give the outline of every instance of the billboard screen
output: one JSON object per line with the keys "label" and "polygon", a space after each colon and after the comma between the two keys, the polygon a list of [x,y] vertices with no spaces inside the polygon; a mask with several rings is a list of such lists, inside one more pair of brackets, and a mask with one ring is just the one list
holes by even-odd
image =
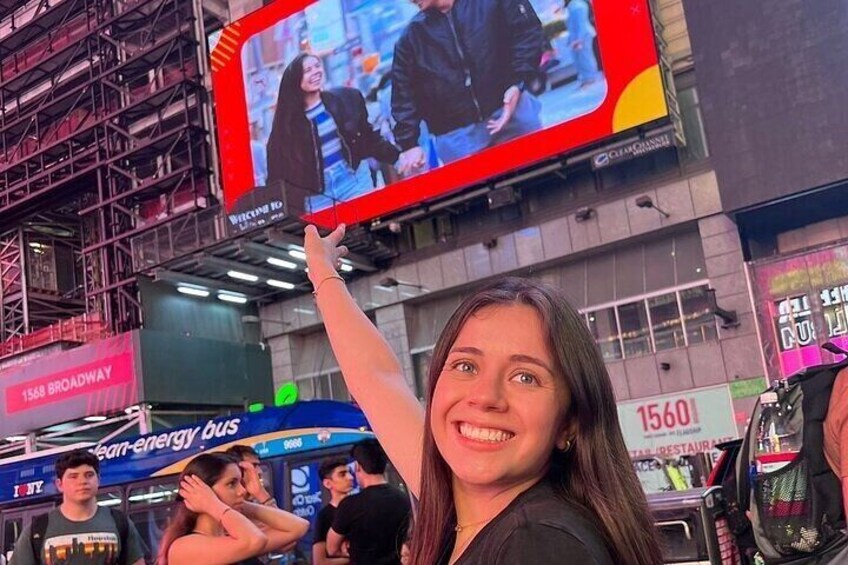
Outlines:
{"label": "billboard screen", "polygon": [[668,115],[648,0],[457,0],[449,11],[439,11],[436,0],[278,0],[229,25],[212,40],[211,63],[226,210],[232,231],[239,232],[288,216],[302,216],[305,220],[326,226],[372,219],[492,178]]}

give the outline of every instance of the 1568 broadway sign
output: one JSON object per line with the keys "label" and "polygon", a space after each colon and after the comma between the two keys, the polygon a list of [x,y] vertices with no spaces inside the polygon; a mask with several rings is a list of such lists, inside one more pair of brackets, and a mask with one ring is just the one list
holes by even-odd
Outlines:
{"label": "1568 broadway sign", "polygon": [[133,379],[132,351],[124,353],[33,380],[24,382],[8,387],[6,391],[6,413],[10,414],[31,409],[40,406],[64,400],[70,397],[88,394],[120,384],[131,383]]}

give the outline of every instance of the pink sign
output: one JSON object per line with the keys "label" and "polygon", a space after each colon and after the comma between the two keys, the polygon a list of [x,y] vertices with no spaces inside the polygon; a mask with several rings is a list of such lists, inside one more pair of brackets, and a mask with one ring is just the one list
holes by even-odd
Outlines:
{"label": "pink sign", "polygon": [[134,381],[133,356],[132,349],[117,355],[96,360],[96,361],[11,386],[6,391],[6,414],[30,410],[37,407],[63,401],[69,398],[84,395],[88,395],[120,385],[131,385]]}

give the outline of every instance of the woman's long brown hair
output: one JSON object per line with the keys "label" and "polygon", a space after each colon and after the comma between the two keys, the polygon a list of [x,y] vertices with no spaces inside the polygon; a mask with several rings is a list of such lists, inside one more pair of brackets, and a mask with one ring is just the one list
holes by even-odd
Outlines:
{"label": "woman's long brown hair", "polygon": [[[168,565],[168,553],[173,542],[179,538],[192,532],[196,525],[198,514],[189,510],[183,501],[179,500],[176,504],[174,514],[170,520],[161,540],[157,554],[156,565]],[[222,453],[200,454],[189,462],[181,474],[177,485],[182,484],[182,479],[187,476],[194,475],[211,487],[220,479],[229,465],[235,465],[239,463],[232,457]]]}
{"label": "woman's long brown hair", "polygon": [[465,299],[449,320],[436,345],[430,366],[421,475],[420,505],[413,533],[411,552],[413,565],[435,565],[449,542],[456,522],[456,514],[451,488],[451,471],[436,447],[431,429],[431,403],[436,384],[451,348],[465,322],[475,313],[488,306],[521,304],[531,306],[539,313],[547,333],[546,340],[554,361],[556,371],[570,392],[571,402],[565,420],[574,427],[573,447],[565,453],[553,451],[547,478],[559,496],[585,510],[603,534],[614,562],[623,565],[657,565],[663,561],[644,494],[633,469],[620,429],[612,385],[597,347],[582,318],[558,291],[541,283],[520,278],[505,278]]}

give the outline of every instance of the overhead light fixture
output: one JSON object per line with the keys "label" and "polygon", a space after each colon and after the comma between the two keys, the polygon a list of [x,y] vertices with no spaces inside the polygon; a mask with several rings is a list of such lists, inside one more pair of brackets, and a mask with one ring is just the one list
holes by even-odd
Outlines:
{"label": "overhead light fixture", "polygon": [[199,297],[205,298],[209,296],[210,292],[206,289],[198,287],[183,285],[177,285],[177,291],[183,294]]}
{"label": "overhead light fixture", "polygon": [[232,303],[237,304],[245,304],[247,301],[247,297],[243,294],[220,291],[217,295],[218,299],[223,301]]}
{"label": "overhead light fixture", "polygon": [[270,257],[266,259],[268,263],[274,266],[284,268],[291,269],[293,270],[297,268],[297,264],[290,261],[285,260],[274,257]]}
{"label": "overhead light fixture", "polygon": [[402,286],[413,287],[425,292],[428,290],[422,285],[415,283],[400,281],[392,277],[384,277],[379,281],[378,285],[374,287],[383,290],[390,290],[395,287]]}
{"label": "overhead light fixture", "polygon": [[94,415],[92,416],[88,416],[82,419],[85,421],[94,423],[95,422],[101,422],[106,420],[107,418],[106,416],[98,415]]}
{"label": "overhead light fixture", "polygon": [[260,279],[258,276],[233,270],[226,272],[229,277],[240,280],[250,282],[256,282]]}
{"label": "overhead light fixture", "polygon": [[636,198],[635,202],[638,208],[651,208],[655,209],[658,213],[662,214],[665,218],[669,218],[670,214],[656,206],[651,197],[647,195],[643,195]]}
{"label": "overhead light fixture", "polygon": [[304,251],[299,250],[295,249],[292,249],[288,251],[289,255],[297,259],[302,260],[306,260],[306,255]]}
{"label": "overhead light fixture", "polygon": [[708,301],[712,312],[715,316],[721,319],[722,323],[721,325],[722,329],[729,329],[739,327],[741,324],[736,310],[727,310],[718,306],[716,298],[716,290],[712,288],[706,289]]}
{"label": "overhead light fixture", "polygon": [[595,213],[595,211],[593,208],[586,206],[588,207],[582,207],[578,209],[575,213],[575,220],[578,222],[582,222],[591,219]]}
{"label": "overhead light fixture", "polygon": [[268,279],[266,283],[270,286],[287,290],[291,290],[295,288],[294,284],[288,282],[272,279]]}
{"label": "overhead light fixture", "polygon": [[16,442],[25,441],[27,438],[27,436],[19,435],[13,435],[5,438],[6,441],[11,442]]}

